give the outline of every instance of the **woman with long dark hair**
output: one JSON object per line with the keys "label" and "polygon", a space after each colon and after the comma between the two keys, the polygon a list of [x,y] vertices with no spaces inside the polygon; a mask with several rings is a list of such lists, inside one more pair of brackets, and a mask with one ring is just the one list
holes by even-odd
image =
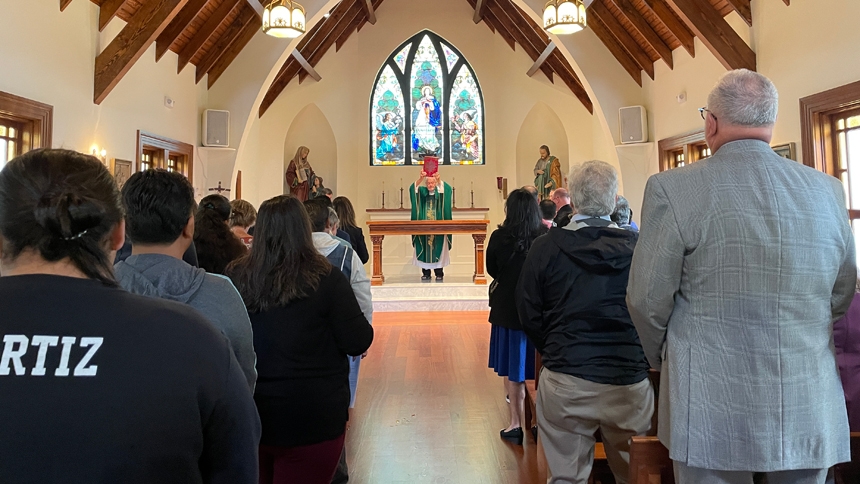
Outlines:
{"label": "woman with long dark hair", "polygon": [[227,339],[198,313],[177,302],[133,295],[119,288],[112,269],[113,254],[124,242],[123,210],[115,180],[102,163],[93,157],[66,150],[35,150],[10,161],[0,173],[0,232],[2,239],[0,290],[0,335],[5,344],[0,369],[0,405],[3,415],[3,436],[0,442],[0,472],[3,482],[184,482],[253,484],[257,481],[256,443],[260,436],[259,420],[246,382]]}
{"label": "woman with long dark hair", "polygon": [[359,356],[369,348],[373,338],[372,328],[362,313],[348,281],[338,268],[334,268],[314,247],[310,221],[301,201],[288,194],[265,201],[259,209],[253,246],[249,253],[232,264],[227,271],[246,303],[253,328],[258,377],[255,396],[263,427],[260,449],[260,484],[294,483],[313,484],[330,484],[342,450],[350,400],[348,356]]}
{"label": "woman with long dark hair", "polygon": [[222,195],[215,194],[202,198],[195,216],[195,224],[194,243],[197,254],[199,266],[210,273],[223,274],[227,266],[233,261],[246,254],[247,250],[245,245],[230,229],[229,222],[232,211],[230,201]]}
{"label": "woman with long dark hair", "polygon": [[333,207],[339,219],[341,229],[349,235],[351,245],[363,264],[367,263],[369,259],[369,255],[362,229],[357,226],[355,212],[352,204],[348,198],[340,195],[333,200]]}
{"label": "woman with long dark hair", "polygon": [[487,272],[494,280],[490,288],[490,310],[489,321],[492,325],[489,360],[489,367],[494,369],[498,375],[504,378],[504,386],[509,398],[510,425],[500,432],[501,438],[521,445],[524,433],[522,427],[524,423],[525,380],[534,378],[534,348],[526,336],[520,323],[515,302],[515,291],[522,267],[532,243],[543,232],[539,207],[531,193],[524,189],[516,189],[509,195],[506,204],[506,219],[492,234],[488,243],[486,252]]}

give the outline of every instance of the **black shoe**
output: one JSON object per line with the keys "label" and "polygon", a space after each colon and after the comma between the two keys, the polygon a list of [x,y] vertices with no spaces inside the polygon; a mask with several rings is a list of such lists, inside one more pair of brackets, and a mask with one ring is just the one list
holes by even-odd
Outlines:
{"label": "black shoe", "polygon": [[443,282],[443,276],[438,276],[438,274],[435,278],[436,282]]}
{"label": "black shoe", "polygon": [[423,282],[427,282],[431,280],[431,271],[428,269],[422,269],[422,274],[421,281]]}
{"label": "black shoe", "polygon": [[431,280],[431,276],[427,275],[422,275],[421,280],[423,282],[428,282]]}
{"label": "black shoe", "polygon": [[536,425],[531,428],[531,431],[534,441],[537,442],[538,436],[538,428]]}
{"label": "black shoe", "polygon": [[522,428],[518,427],[513,429],[509,431],[505,431],[503,428],[500,432],[500,437],[504,440],[508,441],[517,445],[522,445],[523,443],[524,434]]}

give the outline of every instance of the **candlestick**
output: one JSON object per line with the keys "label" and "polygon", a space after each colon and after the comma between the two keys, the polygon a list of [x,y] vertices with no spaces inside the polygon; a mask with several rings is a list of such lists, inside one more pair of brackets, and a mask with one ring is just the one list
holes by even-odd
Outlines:
{"label": "candlestick", "polygon": [[456,208],[456,192],[455,183],[456,179],[452,177],[452,208]]}
{"label": "candlestick", "polygon": [[385,195],[384,184],[384,180],[382,183],[382,207],[384,210],[385,206]]}
{"label": "candlestick", "polygon": [[470,208],[474,208],[474,189],[470,190],[471,203]]}

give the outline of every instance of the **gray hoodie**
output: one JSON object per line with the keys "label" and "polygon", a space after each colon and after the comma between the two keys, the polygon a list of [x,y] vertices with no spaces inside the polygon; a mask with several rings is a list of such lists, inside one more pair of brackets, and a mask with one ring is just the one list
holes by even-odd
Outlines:
{"label": "gray hoodie", "polygon": [[196,268],[179,259],[167,255],[157,254],[133,255],[115,265],[115,272],[119,283],[125,290],[138,295],[171,300],[186,304],[197,310],[229,339],[235,355],[245,375],[252,393],[253,393],[257,375],[255,368],[256,356],[254,351],[252,330],[248,314],[242,298],[230,280],[222,276],[207,273],[202,269]]}

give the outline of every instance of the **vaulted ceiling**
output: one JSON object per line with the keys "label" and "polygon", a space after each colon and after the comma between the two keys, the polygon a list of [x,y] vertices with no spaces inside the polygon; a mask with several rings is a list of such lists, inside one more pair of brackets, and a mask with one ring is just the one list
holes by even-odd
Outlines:
{"label": "vaulted ceiling", "polygon": [[[100,104],[151,44],[156,43],[156,60],[160,60],[169,49],[178,55],[177,73],[191,64],[196,70],[196,83],[208,74],[208,88],[214,84],[261,27],[260,4],[257,0],[89,0],[99,6],[99,29],[103,30],[115,16],[128,23],[96,58],[94,103]],[[593,0],[589,7],[588,25],[632,78],[642,86],[642,72],[654,80],[656,62],[664,62],[671,70],[674,66],[673,51],[681,46],[692,56],[696,56],[694,38],[698,38],[727,69],[756,68],[755,54],[724,18],[734,10],[747,24],[752,25],[751,0]],[[474,20],[498,34],[515,50],[517,45],[535,62],[527,74],[534,76],[539,69],[551,82],[559,78],[591,113],[593,104],[576,73],[540,25],[511,0],[466,0],[474,9]],[[319,22],[305,34],[292,54],[282,66],[265,96],[259,111],[260,117],[293,79],[321,78],[314,68],[333,45],[336,51],[356,32],[369,23],[376,24],[376,10],[384,0],[342,0]],[[65,9],[73,0],[60,0],[60,10]],[[781,0],[788,6],[791,0]]]}

